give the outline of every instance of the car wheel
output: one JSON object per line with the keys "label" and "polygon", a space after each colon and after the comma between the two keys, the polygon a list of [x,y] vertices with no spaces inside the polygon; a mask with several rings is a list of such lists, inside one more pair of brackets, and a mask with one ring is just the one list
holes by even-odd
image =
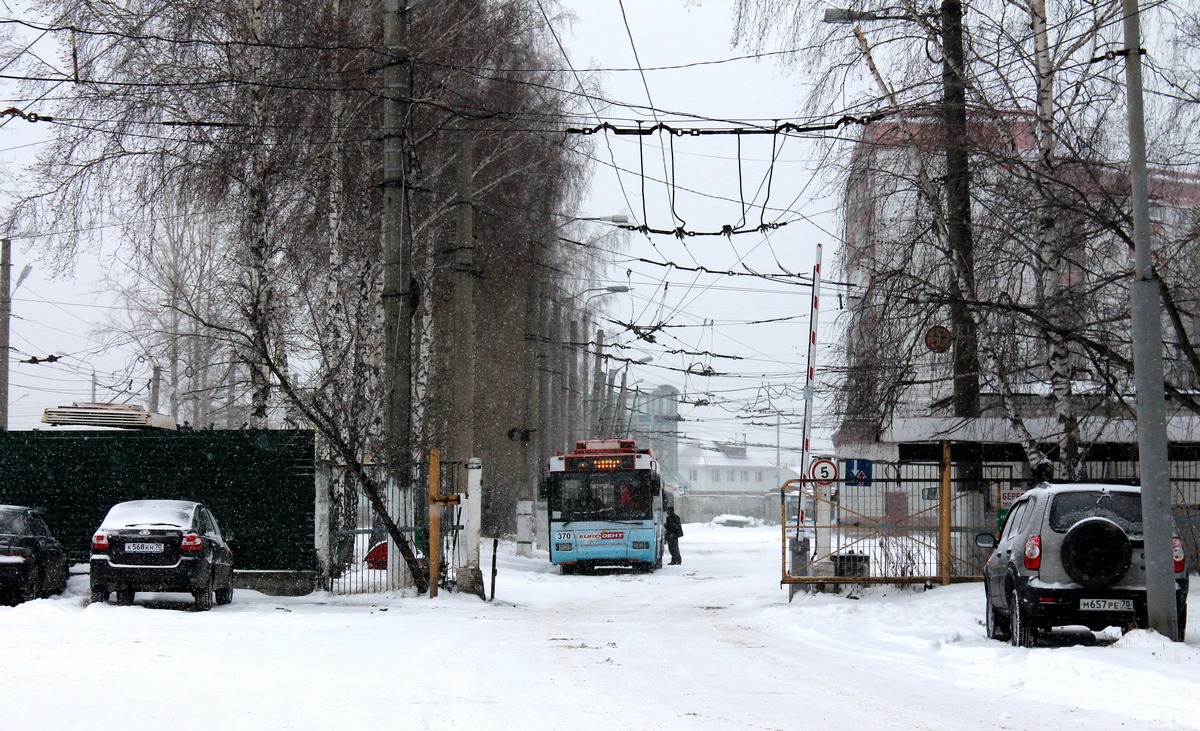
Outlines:
{"label": "car wheel", "polygon": [[92,587],[90,591],[90,603],[105,603],[108,598],[108,590],[104,587]]}
{"label": "car wheel", "polygon": [[563,575],[572,575],[576,573],[577,569],[576,565],[570,564],[560,564],[560,570]]}
{"label": "car wheel", "polygon": [[70,563],[64,559],[61,575],[62,579],[59,585],[55,587],[52,591],[53,594],[61,594],[65,592],[70,574]]}
{"label": "car wheel", "polygon": [[1131,565],[1132,553],[1129,539],[1124,530],[1111,520],[1094,516],[1079,521],[1068,530],[1063,540],[1061,552],[1063,567],[1072,579],[1085,587],[1094,589],[1110,586],[1124,577]]}
{"label": "car wheel", "polygon": [[194,600],[194,607],[195,611],[208,611],[213,605],[213,580],[211,571],[207,578],[205,585],[200,589],[193,592]]}
{"label": "car wheel", "polygon": [[1029,624],[1027,614],[1021,607],[1017,590],[1014,588],[1010,595],[1010,605],[1009,618],[1010,622],[1009,639],[1012,645],[1018,647],[1033,647],[1035,636],[1034,629]]}
{"label": "car wheel", "polygon": [[232,601],[234,591],[231,582],[227,587],[215,590],[215,601],[217,605],[229,605]]}
{"label": "car wheel", "polygon": [[116,595],[116,604],[123,606],[128,606],[133,604],[135,595],[134,589],[118,588],[115,593]]}
{"label": "car wheel", "polygon": [[1006,619],[998,614],[997,608],[993,604],[989,595],[985,592],[985,619],[987,635],[988,639],[994,640],[1005,641],[1009,640],[1009,628]]}
{"label": "car wheel", "polygon": [[21,594],[20,601],[30,601],[39,598],[43,596],[43,591],[44,579],[42,570],[36,566],[30,568],[30,574]]}

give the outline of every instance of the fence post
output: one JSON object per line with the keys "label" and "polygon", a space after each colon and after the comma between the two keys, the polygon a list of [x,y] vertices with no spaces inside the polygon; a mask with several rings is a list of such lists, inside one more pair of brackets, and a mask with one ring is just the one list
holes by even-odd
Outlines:
{"label": "fence post", "polygon": [[953,490],[952,480],[951,443],[943,440],[940,468],[939,511],[939,575],[942,585],[948,585],[951,581],[952,559],[951,531]]}

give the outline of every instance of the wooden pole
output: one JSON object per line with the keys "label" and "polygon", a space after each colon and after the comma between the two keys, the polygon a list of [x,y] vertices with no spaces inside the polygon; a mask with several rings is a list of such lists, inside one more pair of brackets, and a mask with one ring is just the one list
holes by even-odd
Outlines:
{"label": "wooden pole", "polygon": [[952,560],[951,533],[953,491],[952,490],[952,478],[951,445],[950,441],[943,441],[942,446],[942,455],[940,468],[939,515],[939,576],[942,584],[947,585],[951,583]]}
{"label": "wooden pole", "polygon": [[439,486],[440,476],[440,449],[431,449],[429,453],[428,499],[429,511],[429,525],[427,567],[429,579],[428,588],[428,594],[430,598],[435,598],[438,593],[438,582],[440,575],[441,551],[441,511],[442,505]]}

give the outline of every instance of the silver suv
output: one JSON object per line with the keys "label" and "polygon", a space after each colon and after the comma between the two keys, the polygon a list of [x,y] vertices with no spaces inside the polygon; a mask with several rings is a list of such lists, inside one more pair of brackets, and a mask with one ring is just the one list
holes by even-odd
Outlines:
{"label": "silver suv", "polygon": [[[1037,633],[1058,626],[1081,625],[1097,631],[1113,625],[1124,628],[1148,626],[1140,487],[1103,484],[1041,484],[1025,492],[1011,507],[998,540],[993,534],[978,534],[976,545],[993,550],[984,569],[986,604],[985,616],[988,637],[1027,647],[1033,646]],[[1185,627],[1188,580],[1182,543],[1178,537],[1173,540],[1178,621],[1181,638]]]}

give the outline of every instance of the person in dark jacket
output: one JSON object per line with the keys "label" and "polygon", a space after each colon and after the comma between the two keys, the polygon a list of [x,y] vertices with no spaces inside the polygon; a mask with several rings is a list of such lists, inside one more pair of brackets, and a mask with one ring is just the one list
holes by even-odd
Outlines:
{"label": "person in dark jacket", "polygon": [[666,541],[671,555],[670,565],[682,564],[679,547],[679,538],[684,535],[680,518],[674,512],[673,508],[668,507],[665,522]]}

